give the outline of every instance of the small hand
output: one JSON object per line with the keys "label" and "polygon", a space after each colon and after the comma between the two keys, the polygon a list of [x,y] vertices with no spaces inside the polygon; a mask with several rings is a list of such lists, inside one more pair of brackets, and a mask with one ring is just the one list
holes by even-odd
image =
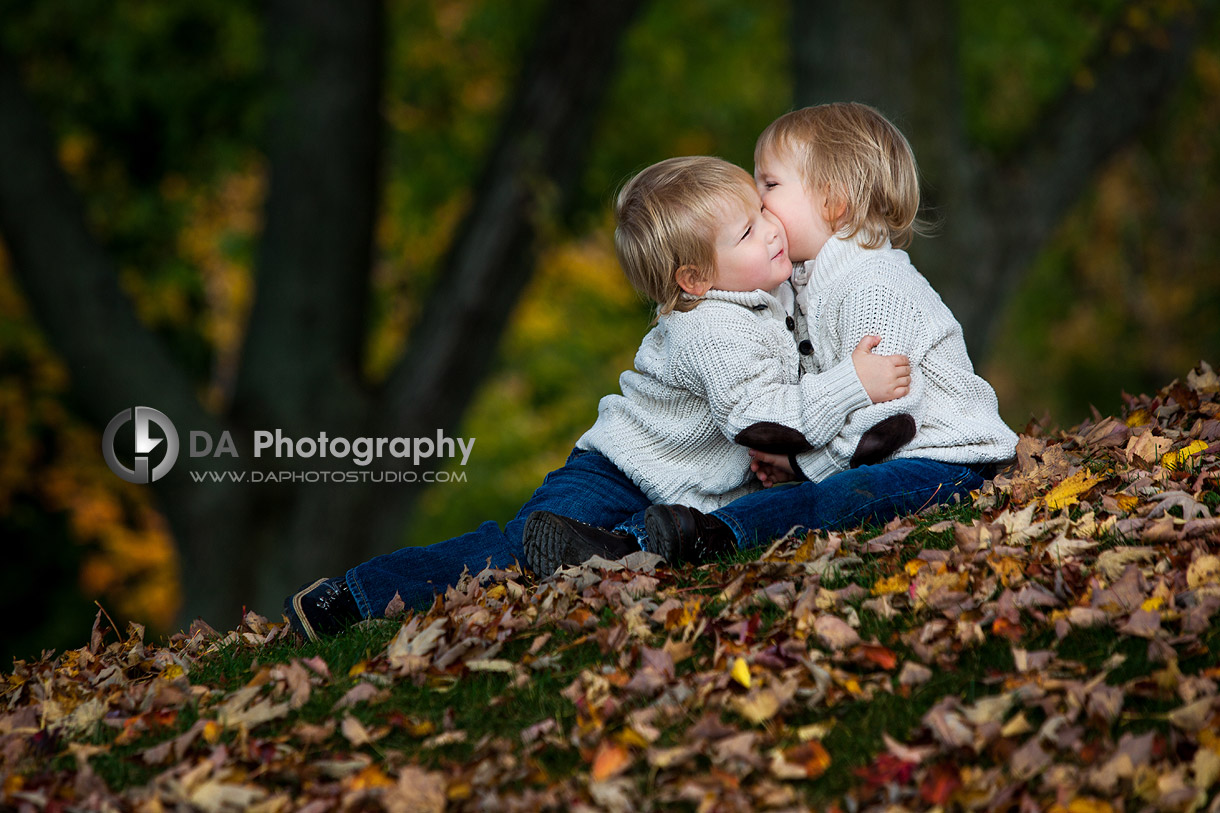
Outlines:
{"label": "small hand", "polygon": [[852,353],[852,359],[857,375],[870,399],[875,404],[905,396],[910,392],[911,372],[908,356],[902,355],[878,356],[871,352],[880,344],[881,338],[874,335],[867,335],[862,338]]}
{"label": "small hand", "polygon": [[750,449],[748,453],[751,459],[750,469],[756,476],[765,488],[781,483],[797,479],[792,469],[788,456],[768,453],[756,450]]}

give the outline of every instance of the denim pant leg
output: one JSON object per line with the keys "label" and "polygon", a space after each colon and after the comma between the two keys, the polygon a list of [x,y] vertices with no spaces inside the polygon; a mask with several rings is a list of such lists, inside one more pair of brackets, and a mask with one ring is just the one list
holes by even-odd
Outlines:
{"label": "denim pant leg", "polygon": [[898,459],[871,466],[864,466],[835,474],[819,482],[804,482],[767,489],[744,496],[711,514],[725,522],[734,530],[740,549],[768,543],[797,527],[808,529],[838,529],[856,526],[868,521],[883,523],[897,516],[914,512],[928,506],[948,502],[955,495],[965,496],[982,485],[987,467],[945,463],[923,459]]}
{"label": "denim pant leg", "polygon": [[650,502],[633,482],[606,458],[595,452],[575,450],[562,468],[550,473],[517,515],[501,529],[496,522],[484,522],[474,531],[428,546],[408,547],[376,557],[348,570],[346,580],[364,617],[379,617],[396,593],[408,608],[427,603],[437,593],[456,583],[465,567],[476,573],[489,564],[493,567],[506,567],[516,562],[525,563],[522,534],[526,519],[535,510],[546,510],[600,527],[609,528],[644,511]]}

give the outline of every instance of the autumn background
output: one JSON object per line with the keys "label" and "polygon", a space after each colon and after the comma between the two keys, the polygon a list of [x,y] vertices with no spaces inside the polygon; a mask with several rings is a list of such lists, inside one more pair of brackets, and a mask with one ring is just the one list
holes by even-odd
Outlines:
{"label": "autumn background", "polygon": [[[2,0],[0,27],[0,527],[6,559],[0,571],[0,658],[79,644],[100,601],[113,616],[169,632],[200,613],[221,630],[240,620],[243,606],[273,615],[288,589],[401,544],[423,544],[466,530],[474,519],[506,519],[593,420],[597,398],[614,390],[651,318],[621,279],[611,252],[608,200],[631,171],[674,153],[715,153],[750,167],[754,137],[773,117],[794,106],[839,98],[876,103],[911,136],[941,234],[914,247],[915,260],[963,321],[975,364],[996,387],[1006,421],[1076,424],[1095,406],[1112,414],[1122,392],[1152,392],[1220,349],[1220,229],[1220,43],[1216,1],[1001,0],[991,3],[807,0],[758,2],[314,2]],[[356,436],[446,434],[478,438],[464,484],[425,488],[195,485],[180,467],[154,486],[128,486],[100,458],[100,430],[117,411],[138,403],[162,409],[181,427]]]}

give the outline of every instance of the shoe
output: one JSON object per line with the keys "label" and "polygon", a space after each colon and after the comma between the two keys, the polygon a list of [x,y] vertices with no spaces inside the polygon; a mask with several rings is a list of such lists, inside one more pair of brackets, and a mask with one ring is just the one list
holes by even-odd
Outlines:
{"label": "shoe", "polygon": [[888,417],[864,432],[850,461],[850,468],[879,463],[912,440],[916,433],[916,424],[911,415],[903,413]]}
{"label": "shoe", "polygon": [[647,545],[649,550],[658,554],[671,563],[702,563],[737,550],[735,535],[730,527],[722,521],[690,507],[679,505],[654,505],[645,510],[645,523],[648,536]]}
{"label": "shoe", "polygon": [[624,532],[613,532],[546,511],[534,511],[528,518],[523,531],[523,544],[528,565],[539,576],[548,576],[563,565],[578,565],[595,556],[614,560],[642,550],[634,536]]}
{"label": "shoe", "polygon": [[792,428],[773,422],[759,422],[746,427],[733,438],[735,443],[760,451],[774,454],[789,455],[809,451],[813,448],[803,434]]}
{"label": "shoe", "polygon": [[299,635],[311,641],[318,641],[321,635],[333,635],[362,620],[362,614],[344,578],[323,578],[302,588],[285,600],[283,612],[293,630]]}

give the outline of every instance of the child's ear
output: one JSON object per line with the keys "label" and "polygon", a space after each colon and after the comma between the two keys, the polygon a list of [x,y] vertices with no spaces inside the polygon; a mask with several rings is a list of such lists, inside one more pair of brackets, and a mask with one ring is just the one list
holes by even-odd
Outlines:
{"label": "child's ear", "polygon": [[692,296],[703,297],[712,286],[713,280],[696,266],[688,264],[679,267],[675,273],[675,279],[681,289]]}
{"label": "child's ear", "polygon": [[842,194],[837,190],[828,187],[824,200],[823,208],[821,213],[824,220],[830,224],[838,224],[845,215],[847,210],[847,203],[846,196]]}

